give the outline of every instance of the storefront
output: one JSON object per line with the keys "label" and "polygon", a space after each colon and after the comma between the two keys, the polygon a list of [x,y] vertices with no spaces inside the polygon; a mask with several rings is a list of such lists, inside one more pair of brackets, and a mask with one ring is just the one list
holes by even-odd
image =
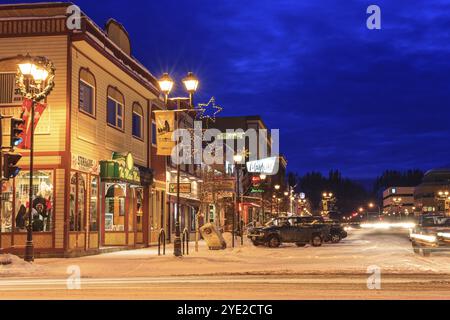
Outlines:
{"label": "storefront", "polygon": [[122,246],[133,247],[146,244],[148,225],[148,198],[149,186],[152,182],[151,171],[135,166],[131,153],[123,154],[117,153],[113,153],[112,160],[108,160],[100,161],[100,187],[103,197],[101,224],[100,247],[117,246]]}
{"label": "storefront", "polygon": [[100,199],[99,190],[100,183],[99,176],[99,166],[97,161],[80,155],[72,154],[72,163],[70,177],[69,212],[68,230],[69,234],[69,251],[78,250],[86,250],[84,251],[94,250],[99,248],[99,197]]}
{"label": "storefront", "polygon": [[[28,222],[29,212],[29,188],[30,174],[28,170],[22,170],[16,178],[11,180],[6,181],[2,184],[0,226],[0,248],[7,248],[11,251],[17,250],[25,246],[27,233],[26,226]],[[32,225],[35,246],[39,248],[44,248],[51,251],[54,247],[54,235],[55,231],[54,226],[54,201],[55,169],[41,169],[33,171],[33,183],[34,199],[32,205],[33,210]]]}
{"label": "storefront", "polygon": [[170,227],[169,234],[171,234],[171,239],[173,239],[175,232],[175,225],[178,213],[180,216],[180,232],[187,230],[189,234],[194,234],[196,230],[196,223],[202,224],[204,221],[197,221],[197,215],[199,214],[200,206],[200,202],[198,193],[199,189],[199,182],[197,177],[186,173],[182,173],[182,177],[180,179],[180,207],[177,209],[177,194],[176,171],[167,171],[167,183],[168,205],[170,220],[169,225]]}

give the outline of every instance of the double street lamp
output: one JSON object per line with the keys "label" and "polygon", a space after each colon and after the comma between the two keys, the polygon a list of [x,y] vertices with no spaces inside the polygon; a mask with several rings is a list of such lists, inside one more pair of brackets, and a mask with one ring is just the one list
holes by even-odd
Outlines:
{"label": "double street lamp", "polygon": [[447,211],[447,204],[449,200],[450,202],[450,192],[447,190],[443,191],[438,191],[438,196],[439,200],[443,201],[444,206],[443,207],[443,211],[445,216],[447,214],[446,209]]}
{"label": "double street lamp", "polygon": [[53,63],[45,57],[32,57],[28,55],[24,57],[20,55],[19,59],[21,60],[18,65],[18,70],[16,82],[22,96],[31,100],[30,115],[30,137],[29,184],[29,194],[27,236],[25,248],[24,260],[28,262],[34,261],[34,250],[32,230],[33,216],[33,177],[34,155],[34,133],[35,111],[35,104],[45,99],[50,94],[53,89],[54,85],[55,68]]}
{"label": "double street lamp", "polygon": [[[181,240],[180,219],[180,164],[178,160],[176,165],[177,177],[176,183],[177,187],[176,206],[175,229],[174,250],[174,255],[178,257],[182,256]],[[193,95],[196,91],[199,83],[198,79],[194,76],[192,72],[189,72],[187,76],[182,81],[189,96],[189,105],[191,109],[193,106]],[[164,73],[158,81],[161,91],[164,95],[164,100],[167,109],[168,99],[169,95],[173,88],[174,84],[173,80],[168,73]],[[179,125],[179,118],[177,112],[175,121],[178,129]],[[177,156],[178,154],[178,143],[177,145]],[[183,111],[181,110],[175,110],[178,111]]]}

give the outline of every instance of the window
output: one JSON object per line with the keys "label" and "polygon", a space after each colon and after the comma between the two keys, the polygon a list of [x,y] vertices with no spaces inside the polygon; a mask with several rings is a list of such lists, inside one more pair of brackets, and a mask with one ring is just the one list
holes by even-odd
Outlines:
{"label": "window", "polygon": [[90,199],[90,231],[98,231],[98,189],[98,177],[92,176],[91,178]]}
{"label": "window", "polygon": [[18,93],[16,89],[15,78],[16,80],[16,75],[14,72],[10,73],[5,73],[1,72],[0,75],[0,104],[9,104],[20,103],[21,99],[21,97]]}
{"label": "window", "polygon": [[157,142],[157,131],[156,122],[154,121],[152,121],[152,145],[156,146]]}
{"label": "window", "polygon": [[0,232],[12,232],[13,212],[13,188],[12,181],[4,181],[3,183],[1,197],[2,197],[1,202],[0,212],[1,216],[1,225]]}
{"label": "window", "polygon": [[95,107],[95,79],[92,73],[87,69],[84,68],[80,69],[79,90],[79,110],[84,113],[88,114],[95,117],[95,112],[96,114]]}
{"label": "window", "polygon": [[139,103],[134,103],[133,105],[132,118],[132,135],[137,138],[142,139],[143,139],[143,110]]}
{"label": "window", "polygon": [[122,94],[116,89],[112,87],[108,87],[107,108],[107,122],[108,124],[121,130],[124,130],[124,99]]}
{"label": "window", "polygon": [[105,231],[125,231],[125,210],[126,188],[126,184],[106,184],[105,209]]}
{"label": "window", "polygon": [[86,209],[85,211],[86,195],[86,175],[78,173],[73,173],[71,177],[70,186],[70,210],[69,223],[70,231],[84,231],[85,229]]}
{"label": "window", "polygon": [[[32,228],[33,232],[52,232],[53,214],[53,172],[41,170],[42,171],[33,171],[33,189],[34,199],[32,203]],[[29,171],[21,171],[16,178],[16,184],[15,199],[16,203],[15,208],[16,213],[15,220],[15,229],[19,232],[25,232],[28,213],[28,202],[29,196],[28,192],[29,188]]]}

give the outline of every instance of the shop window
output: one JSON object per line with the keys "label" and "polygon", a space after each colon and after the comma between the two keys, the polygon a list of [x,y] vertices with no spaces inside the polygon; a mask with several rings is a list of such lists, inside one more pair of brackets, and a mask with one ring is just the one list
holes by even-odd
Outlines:
{"label": "shop window", "polygon": [[142,232],[143,230],[143,197],[142,193],[143,193],[142,189],[136,189],[136,228],[137,232]]}
{"label": "shop window", "polygon": [[156,122],[154,121],[152,121],[152,145],[155,146],[156,146],[157,142],[157,129]]}
{"label": "shop window", "polygon": [[139,139],[143,139],[143,127],[144,120],[143,122],[144,117],[142,108],[138,103],[134,103],[133,105],[132,116],[132,135],[137,138]]}
{"label": "shop window", "polygon": [[105,231],[124,231],[125,219],[125,209],[126,189],[126,185],[122,184],[110,184],[106,186],[105,207]]}
{"label": "shop window", "polygon": [[98,177],[92,176],[91,178],[90,199],[90,224],[89,222],[90,227],[90,231],[98,231],[98,189]]}
{"label": "shop window", "polygon": [[95,117],[96,111],[95,100],[96,90],[95,79],[92,73],[83,67],[81,70],[80,68],[79,91],[79,109],[80,111]]}
{"label": "shop window", "polygon": [[124,129],[124,99],[122,94],[116,89],[112,87],[108,87],[107,104],[107,123],[112,126],[117,128],[123,131]]}
{"label": "shop window", "polygon": [[1,221],[1,225],[0,232],[12,232],[13,212],[13,186],[11,181],[4,181],[2,187],[1,200],[1,204],[0,211],[1,215],[0,219]]}
{"label": "shop window", "polygon": [[194,207],[190,207],[190,230],[191,232],[195,231],[196,225],[196,211]]}
{"label": "shop window", "polygon": [[69,230],[79,232],[85,230],[86,206],[86,179],[85,175],[78,173],[73,173],[71,177],[70,188],[70,205],[69,226]]}
{"label": "shop window", "polygon": [[[52,231],[53,215],[53,171],[46,171],[33,171],[33,193],[34,199],[32,203],[32,228],[34,232],[48,232]],[[16,203],[15,208],[16,212],[15,221],[16,231],[26,231],[27,218],[28,214],[29,184],[30,175],[28,171],[21,171],[16,178]]]}

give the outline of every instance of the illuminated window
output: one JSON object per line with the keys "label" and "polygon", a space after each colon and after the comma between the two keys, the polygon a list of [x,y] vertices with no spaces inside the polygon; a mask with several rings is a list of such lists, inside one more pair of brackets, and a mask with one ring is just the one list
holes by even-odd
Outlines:
{"label": "illuminated window", "polygon": [[116,89],[112,87],[108,87],[107,106],[107,123],[112,126],[117,128],[123,131],[124,129],[124,99],[122,94]]}
{"label": "illuminated window", "polygon": [[79,88],[79,110],[84,113],[88,114],[95,117],[96,112],[95,107],[95,79],[92,73],[83,67],[80,71]]}
{"label": "illuminated window", "polygon": [[132,118],[132,135],[137,138],[139,139],[143,139],[143,127],[144,121],[143,110],[139,103],[134,103],[133,105]]}

